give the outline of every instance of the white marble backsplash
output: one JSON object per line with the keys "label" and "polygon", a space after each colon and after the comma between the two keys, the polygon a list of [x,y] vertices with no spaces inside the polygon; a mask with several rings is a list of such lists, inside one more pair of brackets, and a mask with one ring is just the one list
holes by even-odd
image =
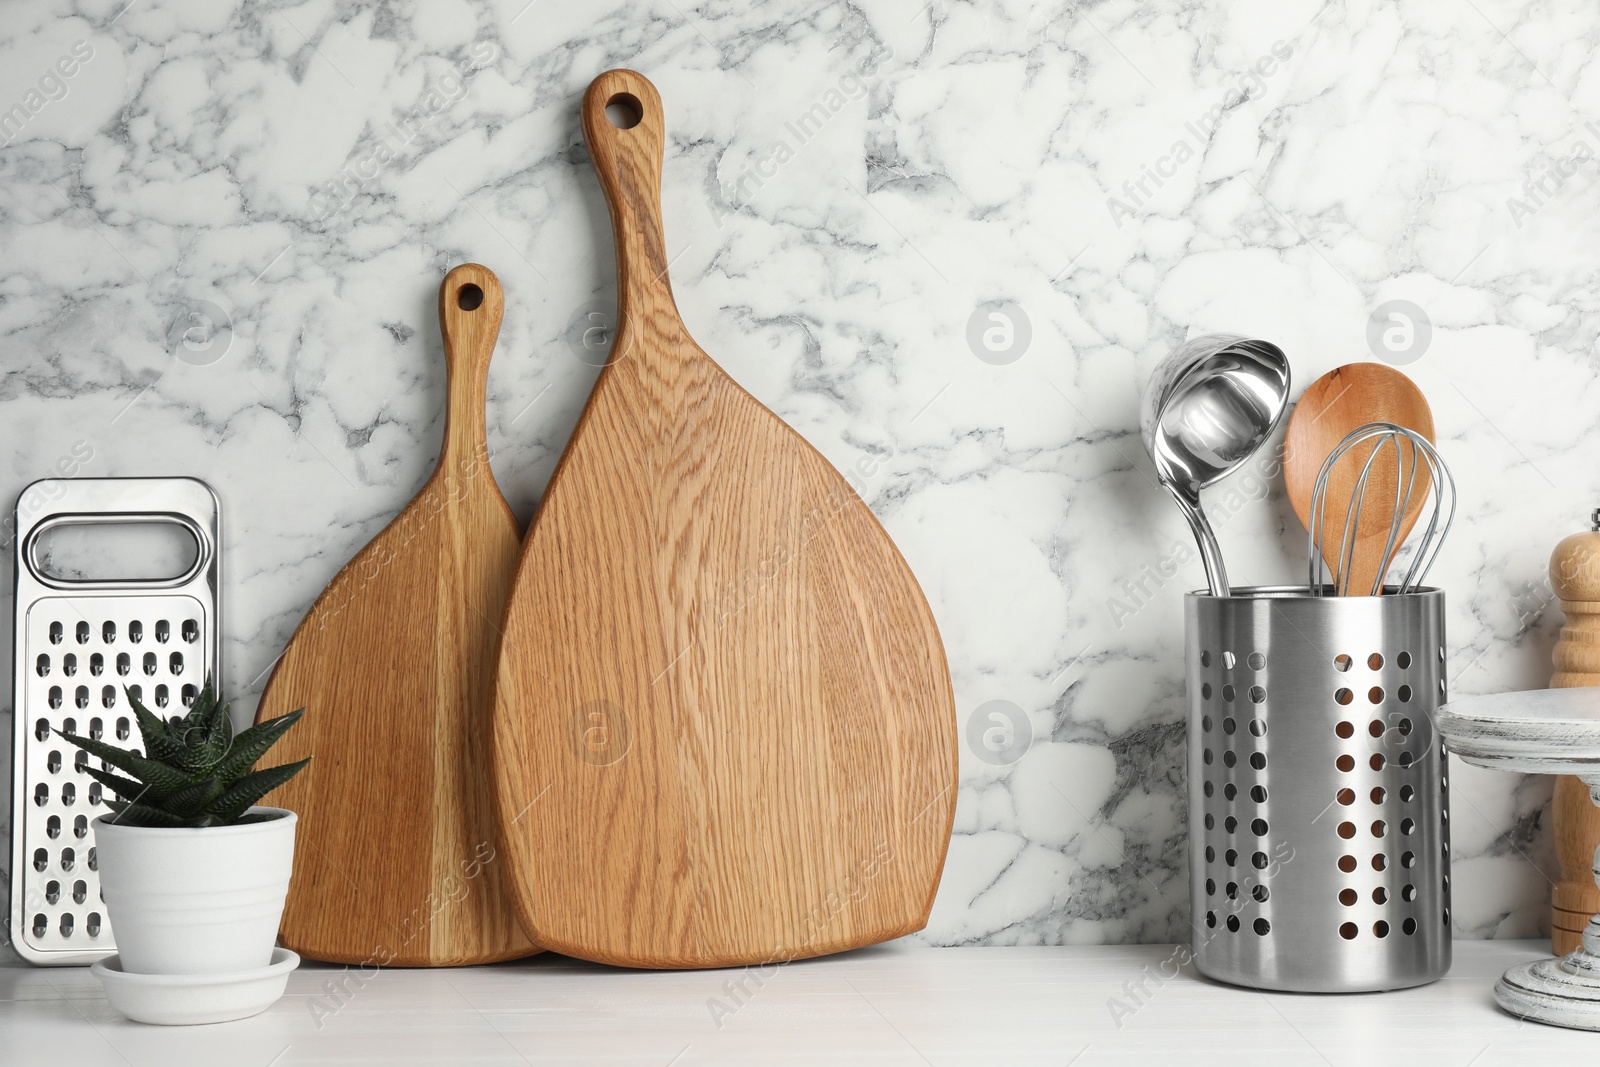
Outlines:
{"label": "white marble backsplash", "polygon": [[[1600,219],[1600,7],[1487,0],[1028,3],[1024,0],[827,2],[431,0],[413,4],[8,0],[0,25],[0,500],[42,476],[195,475],[213,484],[225,502],[225,680],[247,712],[291,629],[334,572],[416,492],[437,455],[444,376],[434,301],[446,269],[476,259],[499,273],[509,300],[490,380],[489,434],[496,477],[521,518],[530,516],[595,377],[615,294],[609,220],[578,131],[577,100],[594,74],[626,64],[657,83],[670,127],[663,196],[672,280],[690,330],[738,381],[857,478],[927,591],[947,645],[964,735],[956,834],[926,939],[939,944],[1159,941],[1187,936],[1181,598],[1204,579],[1178,511],[1158,488],[1136,431],[1139,389],[1159,359],[1189,335],[1223,329],[1273,340],[1291,355],[1298,389],[1336,365],[1381,356],[1401,363],[1430,397],[1462,510],[1433,578],[1448,590],[1452,693],[1541,687],[1559,617],[1544,576],[1549,550],[1600,502],[1600,389],[1595,385]],[[1455,925],[1461,937],[1532,935],[1548,926],[1549,781],[1454,767]],[[1304,574],[1304,536],[1277,481],[1258,464],[1207,496],[1236,582],[1292,582]],[[1371,316],[1408,313],[1386,348]]]}

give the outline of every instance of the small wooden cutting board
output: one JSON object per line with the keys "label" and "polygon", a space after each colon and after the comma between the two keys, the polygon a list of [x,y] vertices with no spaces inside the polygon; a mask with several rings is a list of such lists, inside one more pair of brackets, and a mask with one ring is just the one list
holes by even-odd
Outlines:
{"label": "small wooden cutting board", "polygon": [[305,716],[273,751],[285,761],[315,755],[309,769],[272,795],[272,802],[295,811],[299,818],[292,880],[281,927],[282,944],[312,959],[368,965],[427,966],[484,963],[537,952],[514,918],[506,890],[507,868],[496,844],[486,746],[501,617],[519,547],[519,526],[489,470],[485,432],[486,376],[505,306],[500,283],[488,268],[468,263],[451,270],[440,289],[439,314],[448,366],[448,401],[444,441],[436,470],[414,500],[336,576],[305,617],[274,670],[258,708],[257,722],[305,706]]}
{"label": "small wooden cutting board", "polygon": [[596,79],[581,104],[586,140],[609,206],[617,245],[619,314],[615,343],[526,539],[507,613],[494,720],[493,762],[514,900],[529,936],[546,948],[582,958],[638,967],[708,967],[784,961],[883,941],[925,926],[949,841],[955,799],[956,727],[947,663],[931,612],[907,565],[863,501],[815,449],[735,383],[690,338],[671,296],[659,201],[665,127],[659,95],[643,75],[618,69]]}

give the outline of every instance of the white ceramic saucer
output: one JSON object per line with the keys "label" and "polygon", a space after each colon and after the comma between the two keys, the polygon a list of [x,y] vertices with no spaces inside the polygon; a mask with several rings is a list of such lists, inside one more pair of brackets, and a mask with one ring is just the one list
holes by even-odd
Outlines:
{"label": "white ceramic saucer", "polygon": [[289,975],[301,961],[295,951],[275,947],[268,967],[226,974],[173,975],[153,975],[125,973],[116,954],[91,964],[91,970],[102,982],[109,1005],[132,1020],[150,1024],[183,1025],[221,1022],[249,1017],[264,1011],[283,995]]}

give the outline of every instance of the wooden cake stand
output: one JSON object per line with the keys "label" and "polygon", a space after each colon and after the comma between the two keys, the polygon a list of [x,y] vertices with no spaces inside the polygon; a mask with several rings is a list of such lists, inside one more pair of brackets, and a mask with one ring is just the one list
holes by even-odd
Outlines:
{"label": "wooden cake stand", "polygon": [[[1590,789],[1592,801],[1600,807],[1600,688],[1566,688],[1462,698],[1438,709],[1435,725],[1451,752],[1467,762],[1487,768],[1526,773],[1577,775]],[[1592,916],[1582,936],[1582,946],[1565,956],[1518,965],[1505,972],[1494,988],[1496,1000],[1507,1011],[1525,1019],[1572,1028],[1600,1031],[1600,916]],[[1600,885],[1600,852],[1597,848],[1594,867]]]}

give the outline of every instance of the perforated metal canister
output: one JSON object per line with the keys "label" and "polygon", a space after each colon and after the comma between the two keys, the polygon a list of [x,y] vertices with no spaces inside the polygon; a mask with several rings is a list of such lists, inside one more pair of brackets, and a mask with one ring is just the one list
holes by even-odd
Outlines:
{"label": "perforated metal canister", "polygon": [[1444,593],[1436,589],[1374,597],[1309,596],[1305,588],[1238,588],[1226,599],[1191,592],[1185,604],[1192,925],[1195,961],[1202,974],[1234,984],[1280,990],[1343,992],[1383,990],[1422,984],[1443,976],[1451,960],[1447,757],[1433,728],[1433,713],[1445,699]]}

